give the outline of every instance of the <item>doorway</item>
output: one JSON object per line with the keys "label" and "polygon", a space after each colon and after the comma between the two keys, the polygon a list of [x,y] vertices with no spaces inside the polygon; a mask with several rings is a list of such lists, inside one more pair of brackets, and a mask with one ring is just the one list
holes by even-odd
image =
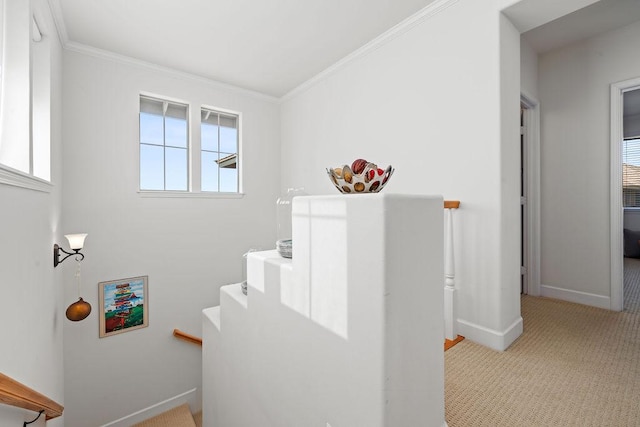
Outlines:
{"label": "doorway", "polygon": [[640,77],[622,82],[611,84],[611,124],[610,128],[611,134],[610,146],[611,154],[610,202],[611,208],[610,212],[611,222],[610,226],[611,252],[611,310],[622,311],[624,307],[624,241],[623,237],[624,221],[623,184],[623,142],[625,138],[624,125],[624,94],[640,88]]}
{"label": "doorway", "polygon": [[623,106],[622,135],[621,145],[622,157],[622,188],[623,210],[623,280],[622,303],[623,311],[640,312],[640,243],[638,243],[640,239],[640,86],[622,90]]}

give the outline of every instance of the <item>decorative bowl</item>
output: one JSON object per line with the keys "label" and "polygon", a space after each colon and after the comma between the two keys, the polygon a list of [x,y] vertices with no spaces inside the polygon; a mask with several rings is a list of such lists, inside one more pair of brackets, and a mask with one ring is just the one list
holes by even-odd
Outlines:
{"label": "decorative bowl", "polygon": [[[373,163],[358,159],[351,166],[347,165],[335,168],[328,168],[327,172],[331,181],[338,190],[344,194],[375,193],[381,191],[387,183],[394,171],[393,167],[390,165],[384,170],[379,168]],[[360,160],[366,162],[366,165],[358,164]],[[354,169],[360,172],[355,174]]]}

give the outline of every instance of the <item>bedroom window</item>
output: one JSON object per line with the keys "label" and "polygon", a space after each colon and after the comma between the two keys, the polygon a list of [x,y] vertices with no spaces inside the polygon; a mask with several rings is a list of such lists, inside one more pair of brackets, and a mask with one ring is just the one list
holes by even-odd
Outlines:
{"label": "bedroom window", "polygon": [[239,119],[238,115],[228,113],[206,108],[201,108],[201,187],[203,192],[237,193],[239,184],[238,177],[239,166],[238,155],[238,125]]}
{"label": "bedroom window", "polygon": [[640,207],[640,138],[630,138],[624,140],[622,153],[623,157],[623,205],[625,208],[630,207]]}
{"label": "bedroom window", "polygon": [[140,95],[139,135],[140,151],[140,190],[165,191],[189,191],[189,170],[188,105]]}

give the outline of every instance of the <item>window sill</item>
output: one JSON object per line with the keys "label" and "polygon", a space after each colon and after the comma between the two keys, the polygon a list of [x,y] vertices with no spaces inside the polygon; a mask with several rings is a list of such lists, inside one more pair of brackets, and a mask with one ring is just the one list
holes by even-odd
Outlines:
{"label": "window sill", "polygon": [[147,191],[139,190],[138,193],[142,198],[194,198],[217,199],[239,199],[244,197],[244,193],[231,193],[209,192],[199,192],[197,193],[193,192],[171,191]]}
{"label": "window sill", "polygon": [[52,192],[53,184],[50,182],[33,176],[1,164],[0,165],[0,184],[2,184],[48,193]]}

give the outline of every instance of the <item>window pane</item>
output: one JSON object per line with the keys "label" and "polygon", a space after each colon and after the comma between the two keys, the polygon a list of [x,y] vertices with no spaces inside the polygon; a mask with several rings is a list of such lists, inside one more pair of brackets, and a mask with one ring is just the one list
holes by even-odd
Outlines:
{"label": "window pane", "polygon": [[175,190],[186,191],[188,179],[187,173],[188,169],[187,156],[187,149],[173,148],[167,147],[165,152],[166,158],[166,190]]}
{"label": "window pane", "polygon": [[140,190],[164,190],[164,147],[147,145],[142,144],[140,147]]}
{"label": "window pane", "polygon": [[201,161],[201,172],[202,176],[201,187],[202,191],[218,191],[218,166],[215,160],[217,160],[218,154],[216,153],[204,152],[203,150]]}
{"label": "window pane", "polygon": [[218,127],[215,125],[207,124],[203,123],[201,127],[201,146],[202,150],[213,151],[218,151],[218,145],[217,141],[218,135]]}
{"label": "window pane", "polygon": [[163,117],[158,115],[141,112],[140,115],[140,143],[163,145]]}
{"label": "window pane", "polygon": [[163,111],[164,101],[143,96],[140,96],[140,111],[146,113],[153,114],[161,116],[163,115]]}
{"label": "window pane", "polygon": [[237,129],[233,128],[225,127],[220,127],[220,151],[230,153],[237,153]]}
{"label": "window pane", "polygon": [[187,121],[183,119],[178,119],[170,117],[165,117],[165,144],[168,146],[187,148]]}
{"label": "window pane", "polygon": [[640,139],[623,140],[623,202],[625,207],[640,207],[639,199],[640,193]]}
{"label": "window pane", "polygon": [[180,119],[187,120],[187,113],[188,109],[186,105],[167,102],[167,108],[164,116]]}
{"label": "window pane", "polygon": [[237,169],[229,168],[220,168],[220,192],[238,192],[237,177]]}

